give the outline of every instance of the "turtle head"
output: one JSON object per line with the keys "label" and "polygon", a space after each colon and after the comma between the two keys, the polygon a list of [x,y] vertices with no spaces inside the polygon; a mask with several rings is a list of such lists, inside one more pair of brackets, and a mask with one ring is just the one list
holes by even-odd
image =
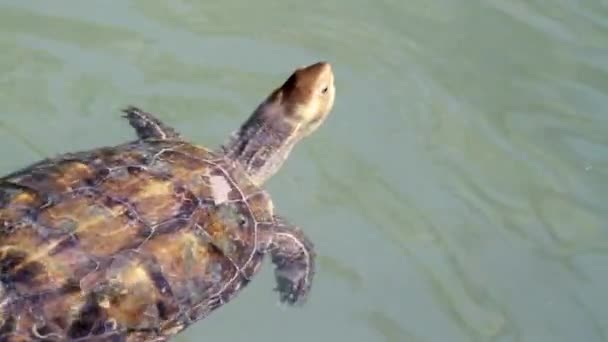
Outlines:
{"label": "turtle head", "polygon": [[323,122],[333,107],[335,96],[334,76],[331,65],[326,62],[320,62],[307,66],[296,69],[280,88],[277,89],[273,94],[286,109],[276,114],[285,116],[282,119],[293,126],[293,134],[297,135],[301,138],[306,136],[315,131]]}
{"label": "turtle head", "polygon": [[250,177],[256,184],[261,185],[280,168],[296,143],[316,130],[324,121],[333,107],[335,96],[334,76],[331,65],[326,62],[318,62],[311,65],[298,68],[294,71],[281,86],[276,89],[260,104],[249,118],[238,130],[234,132],[229,140],[222,148],[227,158],[235,160],[241,164]]}

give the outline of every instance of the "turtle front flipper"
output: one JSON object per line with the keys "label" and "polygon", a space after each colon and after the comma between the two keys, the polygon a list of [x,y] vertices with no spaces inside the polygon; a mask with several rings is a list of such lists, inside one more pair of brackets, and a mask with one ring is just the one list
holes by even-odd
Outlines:
{"label": "turtle front flipper", "polygon": [[275,290],[279,292],[281,302],[286,302],[291,305],[303,303],[310,291],[315,270],[314,262],[315,256],[312,243],[303,233],[299,228],[289,223],[282,217],[275,216],[276,224],[273,231],[268,251],[275,266],[275,276],[277,283]]}
{"label": "turtle front flipper", "polygon": [[139,139],[164,139],[162,140],[180,139],[180,135],[176,130],[162,122],[152,114],[133,106],[130,106],[125,109],[121,110],[126,114],[122,116],[128,119],[130,125],[134,128]]}

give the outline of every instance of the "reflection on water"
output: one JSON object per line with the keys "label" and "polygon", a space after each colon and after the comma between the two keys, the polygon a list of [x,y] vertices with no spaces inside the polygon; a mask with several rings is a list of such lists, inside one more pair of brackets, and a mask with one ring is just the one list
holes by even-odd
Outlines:
{"label": "reflection on water", "polygon": [[300,309],[278,307],[270,266],[234,301],[177,339],[181,341],[211,340],[226,341],[608,341],[608,298],[604,293],[608,283],[608,113],[608,5],[602,0],[537,2],[518,0],[474,2],[459,0],[286,2],[192,2],[107,1],[94,4],[67,0],[49,2],[0,0],[0,49],[0,170],[5,173],[36,159],[61,152],[117,143],[133,136],[119,116],[118,109],[132,103],[156,112],[194,141],[217,146],[292,68],[322,58],[334,62],[337,79],[337,106],[323,129],[297,148],[287,166],[268,184],[280,212],[303,227],[316,243],[320,267],[309,303]]}

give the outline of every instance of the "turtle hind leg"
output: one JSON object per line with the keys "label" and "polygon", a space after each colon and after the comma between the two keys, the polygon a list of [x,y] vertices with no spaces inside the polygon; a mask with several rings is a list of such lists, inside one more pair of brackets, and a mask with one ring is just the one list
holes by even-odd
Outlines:
{"label": "turtle hind leg", "polygon": [[144,111],[139,108],[133,106],[129,106],[121,111],[125,113],[122,117],[128,119],[129,123],[134,129],[139,139],[161,139],[163,140],[180,139],[180,134],[174,129],[161,121],[152,114]]}
{"label": "turtle hind leg", "polygon": [[315,270],[314,260],[315,256],[312,243],[303,233],[298,227],[290,224],[284,219],[280,217],[276,217],[276,223],[268,251],[275,266],[275,276],[277,284],[275,290],[279,292],[280,301],[292,305],[303,304],[307,297],[310,291]]}

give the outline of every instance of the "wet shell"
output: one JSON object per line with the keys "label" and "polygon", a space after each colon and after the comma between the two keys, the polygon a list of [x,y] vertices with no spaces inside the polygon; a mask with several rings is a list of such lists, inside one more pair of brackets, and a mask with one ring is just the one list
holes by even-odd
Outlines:
{"label": "wet shell", "polygon": [[48,159],[0,179],[0,340],[19,341],[38,339],[54,340],[79,339],[95,336],[104,340],[138,340],[176,333],[230,299],[257,270],[261,256],[258,252],[265,242],[259,233],[273,225],[272,205],[267,194],[249,182],[244,173],[223,159],[202,148],[180,141],[158,141],[148,140],[62,156],[58,159]]}

